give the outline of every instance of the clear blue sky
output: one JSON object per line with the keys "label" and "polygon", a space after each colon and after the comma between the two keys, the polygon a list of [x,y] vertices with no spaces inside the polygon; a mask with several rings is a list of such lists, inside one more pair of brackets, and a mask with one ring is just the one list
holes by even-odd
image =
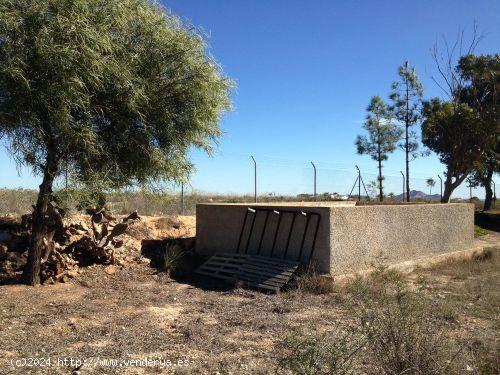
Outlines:
{"label": "clear blue sky", "polygon": [[[217,192],[249,192],[253,189],[250,153],[259,159],[259,188],[260,192],[295,193],[311,190],[311,160],[318,163],[318,190],[347,192],[354,177],[354,163],[362,166],[367,181],[372,180],[377,167],[369,157],[356,155],[354,141],[356,134],[361,133],[366,106],[371,96],[378,95],[387,98],[398,67],[406,58],[417,68],[424,85],[426,98],[442,94],[430,78],[437,73],[429,49],[444,35],[449,40],[454,40],[460,27],[466,29],[466,35],[470,35],[475,20],[485,36],[476,53],[498,53],[500,42],[500,1],[355,1],[199,0],[164,0],[164,5],[183,19],[204,30],[209,36],[210,50],[227,75],[236,82],[237,87],[233,95],[234,111],[225,116],[222,126],[225,133],[216,149],[215,157],[210,158],[195,150],[191,155],[198,171],[192,177],[192,187],[198,190]],[[26,171],[19,178],[13,163],[2,149],[0,156],[2,170],[0,186],[17,187],[34,187],[39,182]],[[435,155],[412,162],[413,176],[423,179],[441,173],[443,169]],[[386,165],[387,178],[396,193],[401,185],[399,173],[404,167],[404,155],[398,151],[392,155]],[[425,190],[424,180],[415,180],[415,187]]]}

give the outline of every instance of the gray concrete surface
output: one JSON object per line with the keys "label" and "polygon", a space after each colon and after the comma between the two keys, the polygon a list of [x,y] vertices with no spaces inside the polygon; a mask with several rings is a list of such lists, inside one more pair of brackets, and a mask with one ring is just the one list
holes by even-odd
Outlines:
{"label": "gray concrete surface", "polygon": [[[472,204],[457,203],[443,204],[371,205],[355,206],[353,202],[308,202],[304,203],[292,202],[293,203],[253,204],[199,204],[196,209],[197,243],[197,251],[202,254],[210,255],[216,252],[235,252],[242,224],[247,207],[268,207],[278,210],[317,212],[321,218],[313,261],[318,272],[335,275],[364,269],[377,262],[393,263],[416,259],[426,256],[467,249],[473,246],[473,227],[474,217]],[[288,259],[297,258],[302,233],[305,225],[305,220],[298,219],[290,243]],[[277,215],[270,215],[267,230],[264,236],[261,254],[268,255],[272,244],[272,235],[277,223]],[[248,249],[249,253],[256,253],[265,215],[257,216],[254,229],[255,235],[250,238]],[[286,243],[286,231],[281,230],[277,240],[275,256],[280,256]],[[304,248],[307,254],[312,244],[312,234],[306,237]],[[290,226],[291,216],[282,222],[282,229]],[[243,248],[248,237],[249,225],[243,236]]]}

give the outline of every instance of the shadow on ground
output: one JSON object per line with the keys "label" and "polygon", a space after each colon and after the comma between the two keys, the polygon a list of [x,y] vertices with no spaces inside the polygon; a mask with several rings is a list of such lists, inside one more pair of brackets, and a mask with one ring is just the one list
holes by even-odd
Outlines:
{"label": "shadow on ground", "polygon": [[[141,251],[142,255],[150,260],[150,267],[156,270],[157,273],[168,272],[165,257],[168,251],[175,253],[171,257],[175,259],[171,260],[176,263],[170,272],[170,277],[178,282],[185,283],[197,288],[207,291],[228,291],[234,289],[234,285],[222,281],[217,279],[195,274],[196,270],[206,259],[195,251],[195,237],[190,238],[166,239],[161,240],[151,239],[141,241]],[[175,258],[178,253],[182,254],[180,258]]]}
{"label": "shadow on ground", "polygon": [[475,224],[485,229],[496,232],[500,232],[500,213],[498,212],[492,213],[494,212],[475,212]]}

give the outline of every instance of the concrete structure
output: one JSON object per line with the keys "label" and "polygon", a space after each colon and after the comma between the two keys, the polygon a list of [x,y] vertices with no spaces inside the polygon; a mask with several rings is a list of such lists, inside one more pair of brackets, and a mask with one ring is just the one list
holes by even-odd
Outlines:
{"label": "concrete structure", "polygon": [[[216,252],[235,252],[245,214],[249,207],[317,213],[321,216],[313,258],[313,262],[318,272],[335,275],[353,272],[367,268],[372,264],[382,261],[391,264],[471,248],[473,244],[474,209],[472,204],[464,203],[436,204],[357,205],[353,202],[293,202],[270,204],[197,204],[197,251],[202,254],[210,255]],[[270,215],[264,237],[260,239],[266,216],[261,214],[256,219],[252,238],[248,238],[249,224],[242,237],[243,250],[248,239],[248,253],[255,253],[261,240],[261,255],[269,255],[274,231],[277,226],[278,215]],[[298,254],[306,222],[304,218],[298,218],[295,223],[295,228],[291,237],[287,259],[294,259]],[[282,229],[277,238],[274,256],[282,256],[287,240],[286,228],[290,227],[293,214],[281,222]],[[311,248],[313,235],[309,233],[305,240],[305,259]]]}

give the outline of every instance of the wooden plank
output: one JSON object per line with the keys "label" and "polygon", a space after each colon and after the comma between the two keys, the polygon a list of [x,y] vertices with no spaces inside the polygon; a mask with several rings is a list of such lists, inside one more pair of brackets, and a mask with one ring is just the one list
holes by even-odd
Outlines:
{"label": "wooden plank", "polygon": [[250,259],[259,261],[264,263],[280,265],[287,265],[285,264],[293,265],[297,265],[300,263],[297,261],[295,261],[287,259],[271,258],[257,255],[249,255]]}
{"label": "wooden plank", "polygon": [[254,270],[250,270],[246,268],[241,268],[238,273],[241,274],[253,275],[256,277],[265,277],[274,278],[278,279],[283,280],[286,282],[290,279],[291,275],[290,276],[286,276],[274,273],[266,272],[267,271],[258,272]]}
{"label": "wooden plank", "polygon": [[294,261],[279,259],[247,254],[227,253],[216,253],[197,269],[196,273],[232,282],[236,282],[240,281],[249,286],[277,292],[289,281],[298,267],[299,263]]}
{"label": "wooden plank", "polygon": [[244,275],[238,275],[238,279],[253,284],[264,284],[280,288],[287,283],[282,280],[277,281],[273,279],[263,279],[257,278],[247,277]]}
{"label": "wooden plank", "polygon": [[266,268],[263,268],[256,265],[247,263],[242,265],[242,269],[245,269],[259,271],[282,275],[285,276],[290,276],[295,272],[296,268],[291,268],[284,270],[278,270]]}

